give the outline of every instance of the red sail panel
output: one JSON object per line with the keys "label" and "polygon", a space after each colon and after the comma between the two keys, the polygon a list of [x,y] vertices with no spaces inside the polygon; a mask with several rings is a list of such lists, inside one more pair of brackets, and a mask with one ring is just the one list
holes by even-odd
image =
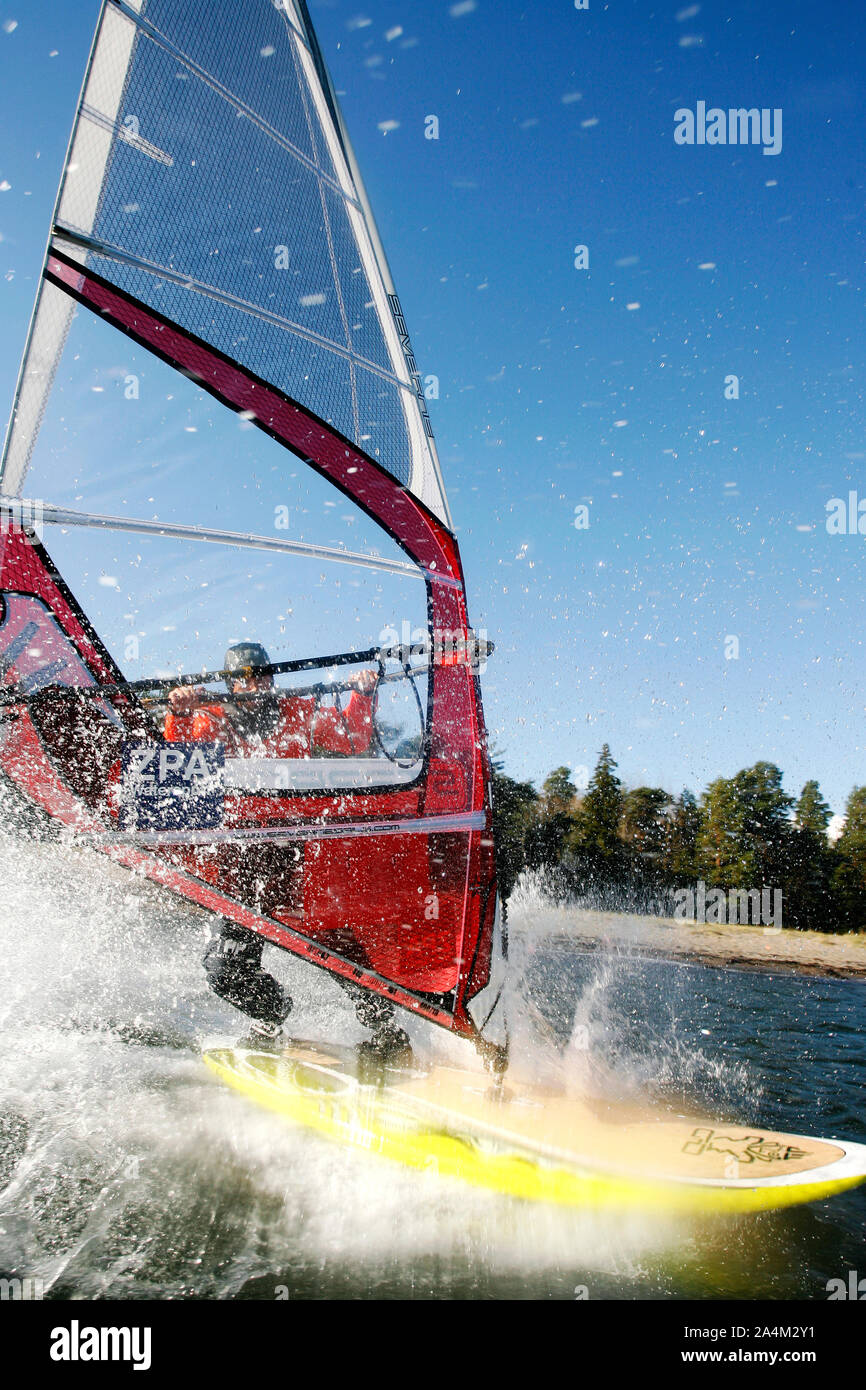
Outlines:
{"label": "red sail panel", "polygon": [[[124,743],[155,738],[135,701],[119,693],[103,701],[55,700],[49,691],[18,711],[4,738],[0,757],[7,772],[43,806],[50,787],[50,811],[70,823],[86,811],[92,840],[100,848],[197,902],[256,930],[280,946],[459,1032],[475,1032],[466,1004],[488,983],[495,889],[485,737],[475,674],[466,658],[450,654],[447,664],[432,663],[423,770],[409,785],[305,795],[246,788],[227,794],[220,826],[197,832],[125,831],[118,818],[117,784]],[[48,280],[258,426],[342,491],[389,533],[420,568],[426,582],[431,649],[442,635],[469,635],[459,551],[452,533],[402,483],[322,421],[211,347],[63,254],[51,252],[45,272]],[[0,592],[37,597],[70,644],[67,684],[116,684],[120,674],[57,577],[44,551],[20,531],[9,527],[1,543]],[[7,603],[0,629],[0,669],[6,690],[18,690],[22,673],[12,660],[2,666],[4,648],[14,637]],[[68,749],[98,748],[100,754],[89,770],[68,757]]]}

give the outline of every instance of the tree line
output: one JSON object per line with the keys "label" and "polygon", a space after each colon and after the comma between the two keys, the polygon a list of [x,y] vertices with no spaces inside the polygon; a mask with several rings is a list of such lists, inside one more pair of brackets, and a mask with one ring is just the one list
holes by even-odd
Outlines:
{"label": "tree line", "polygon": [[675,892],[703,882],[709,891],[780,889],[784,898],[783,926],[840,933],[866,930],[866,786],[855,787],[847,800],[844,831],[834,843],[826,838],[831,813],[816,781],[808,781],[797,800],[783,791],[781,769],[763,760],[729,778],[716,778],[698,798],[689,789],[676,796],[654,786],[624,789],[608,744],[604,744],[588,787],[580,793],[565,766],[552,770],[538,793],[530,781],[516,781],[503,772],[501,759],[494,757],[494,823],[501,896],[506,901],[523,870],[538,870],[553,899],[609,909],[674,915]]}

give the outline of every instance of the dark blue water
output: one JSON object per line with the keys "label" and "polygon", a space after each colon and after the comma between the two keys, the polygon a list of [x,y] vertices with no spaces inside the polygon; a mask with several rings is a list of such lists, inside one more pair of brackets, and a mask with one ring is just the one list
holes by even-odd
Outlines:
{"label": "dark blue water", "polygon": [[[866,1189],[809,1207],[759,1217],[674,1221],[655,1214],[607,1216],[526,1205],[341,1149],[257,1109],[207,1074],[198,1056],[203,1037],[232,1028],[229,1011],[208,995],[199,962],[207,927],[205,916],[97,859],[61,845],[39,846],[0,837],[4,884],[0,940],[6,970],[0,1002],[0,1275],[38,1278],[53,1298],[336,1298],[571,1299],[584,1287],[591,1299],[728,1298],[825,1300],[827,1280],[866,1270]],[[540,907],[515,921],[515,1046],[537,1075],[558,1072],[600,1094],[632,1096],[788,1131],[866,1140],[866,995],[861,984],[683,966],[578,951],[555,934]],[[349,1041],[358,1031],[341,990],[312,969],[274,952],[272,961],[296,998],[297,1033]],[[410,1021],[417,1052],[462,1059],[464,1045]]]}

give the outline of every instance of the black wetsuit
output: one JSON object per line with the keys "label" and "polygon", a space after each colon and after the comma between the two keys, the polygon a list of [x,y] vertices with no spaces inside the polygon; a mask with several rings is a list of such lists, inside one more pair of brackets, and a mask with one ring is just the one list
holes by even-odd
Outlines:
{"label": "black wetsuit", "polygon": [[[209,942],[203,960],[210,988],[221,998],[251,1018],[272,1028],[279,1028],[291,1011],[294,1002],[274,977],[261,968],[264,939],[252,930],[224,920],[219,935]],[[349,995],[353,1002],[359,1022],[376,1034],[391,1024],[396,1008],[391,1001],[371,993],[335,975],[334,979]]]}
{"label": "black wetsuit", "polygon": [[223,922],[219,936],[209,942],[203,960],[210,987],[218,996],[255,1020],[274,1026],[281,1025],[292,1009],[292,1000],[274,977],[261,968],[264,939],[252,930],[230,922]]}

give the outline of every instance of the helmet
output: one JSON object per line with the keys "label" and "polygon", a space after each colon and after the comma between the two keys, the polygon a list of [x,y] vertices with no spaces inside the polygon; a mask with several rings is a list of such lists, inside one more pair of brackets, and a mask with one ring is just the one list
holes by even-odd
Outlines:
{"label": "helmet", "polygon": [[226,652],[224,662],[224,671],[242,676],[246,674],[250,668],[267,667],[271,664],[270,658],[266,650],[260,643],[245,641],[232,645]]}

